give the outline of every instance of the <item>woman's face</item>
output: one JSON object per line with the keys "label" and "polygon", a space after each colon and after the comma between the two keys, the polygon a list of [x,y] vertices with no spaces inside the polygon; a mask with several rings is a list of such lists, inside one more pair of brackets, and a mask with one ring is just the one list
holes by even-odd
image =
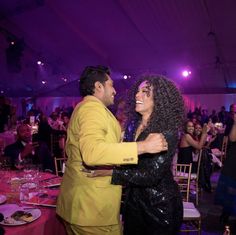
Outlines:
{"label": "woman's face", "polygon": [[135,97],[136,101],[136,105],[135,110],[142,115],[151,115],[151,114],[153,110],[154,105],[153,96],[153,87],[146,82],[148,81],[144,81],[139,85],[138,90]]}
{"label": "woman's face", "polygon": [[193,135],[194,131],[194,126],[193,122],[189,121],[191,122],[187,122],[186,128],[186,132],[192,135]]}
{"label": "woman's face", "polygon": [[194,131],[195,135],[199,136],[197,135],[201,135],[202,131],[202,129],[201,125],[197,124],[196,126],[195,124],[195,127]]}

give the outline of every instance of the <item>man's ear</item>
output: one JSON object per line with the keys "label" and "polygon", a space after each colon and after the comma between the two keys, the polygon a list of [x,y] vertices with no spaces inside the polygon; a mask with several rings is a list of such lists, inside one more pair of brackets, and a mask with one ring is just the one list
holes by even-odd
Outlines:
{"label": "man's ear", "polygon": [[98,81],[96,81],[95,84],[95,89],[100,90],[102,86],[102,84]]}

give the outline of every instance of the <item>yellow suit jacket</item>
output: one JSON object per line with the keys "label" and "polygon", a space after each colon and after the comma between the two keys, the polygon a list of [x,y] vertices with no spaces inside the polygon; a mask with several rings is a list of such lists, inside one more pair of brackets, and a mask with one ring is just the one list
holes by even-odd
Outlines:
{"label": "yellow suit jacket", "polygon": [[82,165],[82,161],[87,165],[91,166],[100,165],[104,165],[137,164],[138,160],[137,149],[137,143],[120,143],[121,133],[121,129],[116,119],[113,115],[104,105],[100,100],[93,96],[86,96],[76,107],[72,115],[67,132],[67,136],[66,151],[68,158],[65,171],[60,189],[60,193],[58,198],[56,211],[63,219],[70,223],[85,226],[100,226],[118,224],[119,218],[121,195],[121,186],[111,185],[111,176],[103,177],[89,178],[81,171]]}

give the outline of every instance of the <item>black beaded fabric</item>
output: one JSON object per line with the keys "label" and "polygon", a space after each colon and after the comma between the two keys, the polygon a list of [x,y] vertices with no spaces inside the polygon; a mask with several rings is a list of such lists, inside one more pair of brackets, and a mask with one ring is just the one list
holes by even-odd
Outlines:
{"label": "black beaded fabric", "polygon": [[[168,132],[163,133],[168,143],[168,151],[156,154],[144,154],[139,156],[139,160],[137,165],[132,165],[122,166],[113,170],[112,180],[112,184],[117,184],[125,186],[125,200],[123,213],[124,223],[124,235],[166,235],[178,234],[181,225],[183,216],[183,208],[181,195],[179,191],[177,183],[174,181],[171,169],[172,160],[178,141],[178,134]],[[124,141],[133,141],[138,124],[133,123],[126,128]],[[145,130],[138,137],[137,141],[144,140],[148,135],[150,131]]]}

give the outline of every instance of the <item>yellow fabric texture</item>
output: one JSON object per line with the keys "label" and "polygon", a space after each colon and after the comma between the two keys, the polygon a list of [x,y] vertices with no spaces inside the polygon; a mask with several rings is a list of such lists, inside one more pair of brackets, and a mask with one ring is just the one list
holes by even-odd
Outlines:
{"label": "yellow fabric texture", "polygon": [[93,166],[131,164],[137,164],[138,160],[137,149],[137,143],[120,143],[121,133],[121,129],[116,119],[110,111],[95,96],[88,96],[76,106],[71,118],[67,132],[66,152],[68,157],[65,171],[60,189],[60,193],[58,198],[56,211],[64,220],[72,224],[84,226],[99,226],[119,224],[119,218],[121,195],[121,186],[114,185],[110,184],[111,180],[111,176],[91,178],[86,177],[85,173],[81,172],[82,165],[82,161],[89,166]]}

